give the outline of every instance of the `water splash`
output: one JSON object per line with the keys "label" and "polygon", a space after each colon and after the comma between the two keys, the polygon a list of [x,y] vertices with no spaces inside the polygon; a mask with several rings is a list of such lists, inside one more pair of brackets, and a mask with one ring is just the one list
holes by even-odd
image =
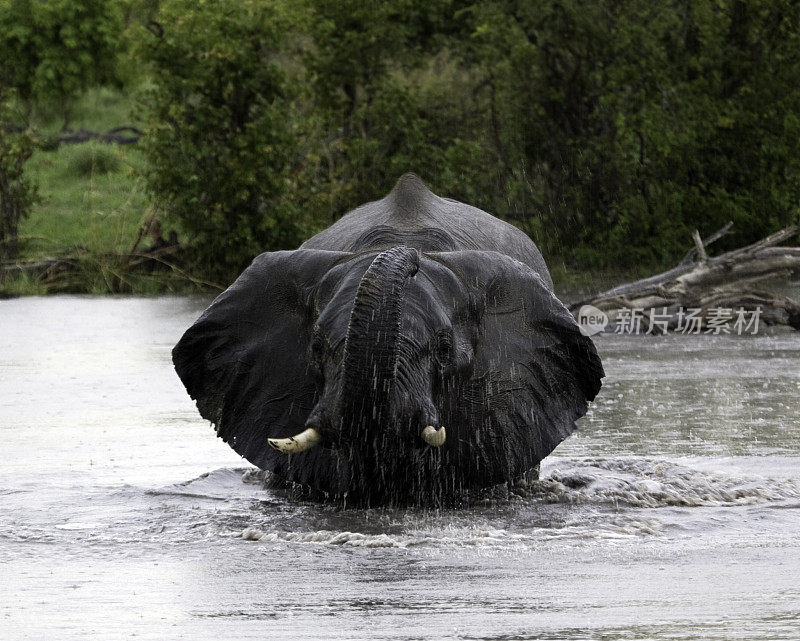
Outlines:
{"label": "water splash", "polygon": [[655,508],[672,506],[699,507],[750,505],[800,498],[800,483],[789,479],[773,479],[755,476],[741,476],[697,470],[672,461],[652,458],[590,458],[586,459],[559,461],[556,468],[549,472],[545,478],[521,489],[520,494],[528,499],[552,503],[603,504],[625,505],[640,508]]}

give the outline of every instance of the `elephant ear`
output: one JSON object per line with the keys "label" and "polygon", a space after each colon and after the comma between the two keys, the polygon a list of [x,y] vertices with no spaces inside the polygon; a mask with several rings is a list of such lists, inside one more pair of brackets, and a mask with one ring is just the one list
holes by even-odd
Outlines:
{"label": "elephant ear", "polygon": [[473,433],[470,438],[479,439],[488,459],[485,465],[495,468],[499,456],[505,462],[506,480],[518,476],[534,466],[576,429],[575,421],[586,413],[588,404],[598,393],[604,373],[600,359],[591,339],[583,335],[571,314],[552,292],[542,277],[527,265],[495,252],[465,251],[439,254],[437,258],[455,272],[463,283],[473,289],[480,318],[472,377],[462,405],[470,416],[463,416]]}
{"label": "elephant ear", "polygon": [[222,293],[185,333],[172,352],[174,366],[191,397],[196,400],[200,414],[215,425],[217,434],[238,453],[257,466],[295,477],[314,466],[302,466],[293,473],[286,474],[286,456],[268,448],[267,437],[286,437],[301,431],[315,402],[316,386],[308,371],[308,353],[314,316],[309,308],[310,293],[332,267],[353,255],[348,253],[316,250],[298,250],[260,254],[226,291]]}

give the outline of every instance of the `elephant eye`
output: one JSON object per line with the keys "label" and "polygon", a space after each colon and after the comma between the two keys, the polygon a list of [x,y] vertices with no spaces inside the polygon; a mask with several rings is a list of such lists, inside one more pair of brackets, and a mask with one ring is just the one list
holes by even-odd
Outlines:
{"label": "elephant eye", "polygon": [[321,360],[324,352],[324,348],[323,339],[318,333],[313,338],[310,345],[311,355],[314,360],[319,361]]}
{"label": "elephant eye", "polygon": [[452,336],[450,330],[443,330],[437,333],[435,349],[435,358],[441,366],[446,366],[452,361]]}

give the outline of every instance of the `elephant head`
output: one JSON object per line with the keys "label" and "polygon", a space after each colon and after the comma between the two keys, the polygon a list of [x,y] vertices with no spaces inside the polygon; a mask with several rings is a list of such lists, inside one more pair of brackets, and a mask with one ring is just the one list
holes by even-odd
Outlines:
{"label": "elephant head", "polygon": [[481,487],[517,478],[536,465],[575,429],[575,423],[599,390],[603,370],[591,340],[581,334],[571,315],[530,267],[499,253],[478,251],[426,252],[402,246],[359,254],[305,249],[261,254],[228,290],[221,294],[183,337],[172,353],[176,369],[203,416],[215,424],[218,435],[252,463],[279,476],[331,494],[369,502],[421,501],[452,494],[460,488]]}

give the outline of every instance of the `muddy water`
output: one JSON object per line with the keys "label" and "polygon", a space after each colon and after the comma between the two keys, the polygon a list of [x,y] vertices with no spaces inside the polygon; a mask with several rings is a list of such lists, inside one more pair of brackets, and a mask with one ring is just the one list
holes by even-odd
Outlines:
{"label": "muddy water", "polygon": [[782,333],[752,337],[602,337],[597,340],[608,374],[603,392],[576,434],[545,461],[541,482],[521,493],[492,492],[461,511],[342,510],[297,501],[267,489],[198,415],[170,367],[169,350],[206,302],[184,298],[118,299],[62,297],[0,301],[0,639],[271,639],[798,639],[800,628],[800,334]]}

